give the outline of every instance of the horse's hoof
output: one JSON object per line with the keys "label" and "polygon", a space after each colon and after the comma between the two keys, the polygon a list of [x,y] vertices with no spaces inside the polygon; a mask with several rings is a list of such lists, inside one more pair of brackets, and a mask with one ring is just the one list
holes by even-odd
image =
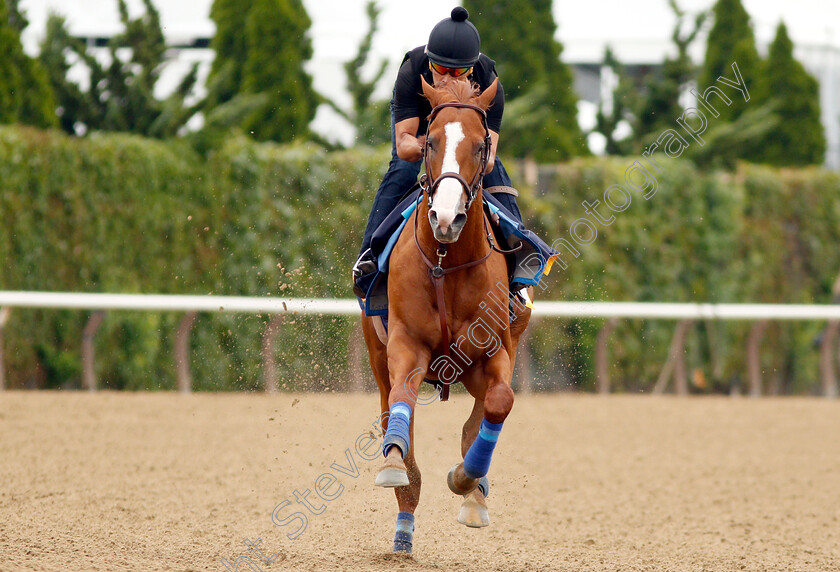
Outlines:
{"label": "horse's hoof", "polygon": [[392,488],[396,487],[409,486],[409,481],[406,470],[402,470],[393,468],[383,468],[377,475],[375,482],[376,486]]}
{"label": "horse's hoof", "polygon": [[395,453],[392,448],[377,476],[375,482],[376,486],[392,488],[397,487],[408,486],[409,484],[406,467],[399,453]]}
{"label": "horse's hoof", "polygon": [[479,528],[488,526],[490,522],[489,514],[484,496],[477,488],[464,497],[464,501],[459,512],[458,518],[458,522],[472,528]]}
{"label": "horse's hoof", "polygon": [[457,495],[466,495],[477,487],[480,479],[472,479],[466,476],[463,471],[462,463],[458,463],[451,468],[447,476],[447,484],[451,492]]}

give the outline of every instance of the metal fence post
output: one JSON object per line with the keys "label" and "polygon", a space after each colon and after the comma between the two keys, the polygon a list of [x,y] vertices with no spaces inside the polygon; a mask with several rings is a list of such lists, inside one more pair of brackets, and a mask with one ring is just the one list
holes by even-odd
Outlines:
{"label": "metal fence post", "polygon": [[761,365],[760,358],[760,344],[769,323],[767,320],[759,320],[753,324],[747,340],[747,356],[748,378],[750,396],[755,397],[759,397],[762,392]]}
{"label": "metal fence post", "polygon": [[840,326],[840,322],[836,321],[831,321],[827,325],[823,333],[820,350],[820,369],[822,392],[824,397],[832,398],[837,397],[838,393],[836,382],[833,356]]}
{"label": "metal fence post", "polygon": [[97,383],[95,371],[95,357],[94,338],[105,317],[105,311],[100,310],[92,312],[83,331],[81,355],[82,363],[82,384],[84,388],[91,392],[97,391]]}
{"label": "metal fence post", "polygon": [[4,330],[5,326],[8,321],[11,310],[9,307],[2,307],[0,310],[0,391],[5,390],[6,388],[4,356]]}
{"label": "metal fence post", "polygon": [[266,326],[262,339],[262,357],[263,369],[264,391],[267,393],[277,393],[279,389],[277,371],[274,356],[274,340],[284,320],[283,314],[272,314]]}
{"label": "metal fence post", "polygon": [[352,330],[348,343],[348,364],[349,370],[350,390],[356,392],[364,392],[371,391],[375,385],[372,388],[369,380],[371,376],[370,372],[370,368],[365,359],[366,353],[366,346],[364,340],[364,335],[361,319]]}
{"label": "metal fence post", "polygon": [[174,344],[174,351],[177,376],[177,381],[178,391],[182,393],[190,393],[192,384],[190,366],[190,359],[189,342],[191,329],[197,315],[194,311],[186,312],[179,325]]}
{"label": "metal fence post", "polygon": [[614,317],[607,320],[602,328],[597,335],[595,351],[595,363],[596,387],[599,394],[610,394],[609,362],[608,339],[616,328],[619,323],[619,319]]}
{"label": "metal fence post", "polygon": [[528,326],[522,334],[520,338],[516,353],[515,374],[517,382],[517,392],[523,395],[527,395],[533,392],[533,360],[530,347],[530,340],[533,333],[533,329],[539,322],[539,318],[535,318],[532,314]]}
{"label": "metal fence post", "polygon": [[662,394],[673,373],[675,393],[679,395],[687,395],[688,391],[687,380],[684,355],[685,351],[685,340],[688,332],[693,322],[692,320],[680,320],[676,327],[669,350],[669,355],[667,360],[653,389],[653,394]]}

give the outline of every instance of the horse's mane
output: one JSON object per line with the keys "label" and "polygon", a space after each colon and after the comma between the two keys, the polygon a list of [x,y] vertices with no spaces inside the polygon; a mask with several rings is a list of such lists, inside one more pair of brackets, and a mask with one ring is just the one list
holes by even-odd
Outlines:
{"label": "horse's mane", "polygon": [[480,94],[480,88],[478,84],[470,82],[456,81],[441,87],[434,88],[441,96],[441,102],[452,102],[467,103]]}

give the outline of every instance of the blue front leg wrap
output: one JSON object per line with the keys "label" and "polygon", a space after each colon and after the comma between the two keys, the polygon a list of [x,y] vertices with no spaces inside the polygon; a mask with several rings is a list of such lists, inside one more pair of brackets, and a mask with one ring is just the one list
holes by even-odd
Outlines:
{"label": "blue front leg wrap", "polygon": [[477,478],[484,477],[489,470],[493,452],[500,432],[504,423],[491,423],[485,419],[483,419],[479,430],[479,434],[469,449],[464,458],[463,466],[464,472],[469,478]]}
{"label": "blue front leg wrap", "polygon": [[411,408],[406,402],[398,402],[391,405],[389,412],[388,427],[384,437],[382,449],[384,456],[387,456],[391,447],[395,445],[399,447],[404,458],[409,449],[410,443],[409,428],[411,413]]}
{"label": "blue front leg wrap", "polygon": [[415,519],[413,513],[403,512],[399,512],[397,518],[396,529],[393,552],[400,552],[411,553],[413,544],[414,521]]}

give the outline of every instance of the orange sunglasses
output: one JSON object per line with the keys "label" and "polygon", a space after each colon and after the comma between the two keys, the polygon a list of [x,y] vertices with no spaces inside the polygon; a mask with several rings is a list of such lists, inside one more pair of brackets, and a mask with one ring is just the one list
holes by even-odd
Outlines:
{"label": "orange sunglasses", "polygon": [[444,75],[449,75],[453,77],[460,77],[469,74],[473,69],[473,67],[456,68],[441,66],[435,63],[430,60],[429,63],[430,69],[439,74]]}

